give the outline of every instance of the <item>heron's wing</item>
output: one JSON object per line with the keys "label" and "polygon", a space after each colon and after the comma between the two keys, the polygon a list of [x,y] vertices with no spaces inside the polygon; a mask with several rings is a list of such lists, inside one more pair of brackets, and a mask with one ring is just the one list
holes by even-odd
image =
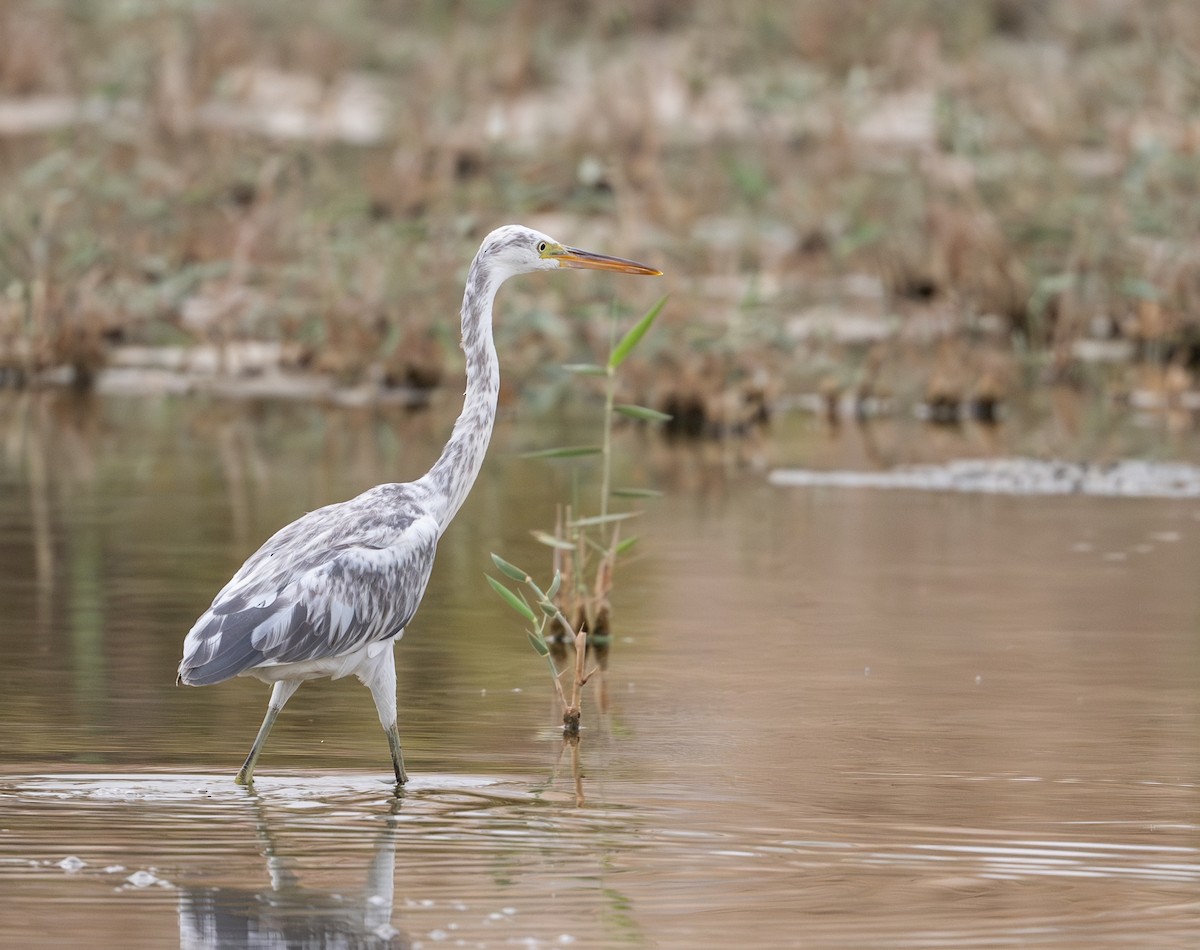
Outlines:
{"label": "heron's wing", "polygon": [[277,613],[278,622],[259,625],[251,639],[267,660],[274,663],[289,663],[341,655],[373,641],[391,638],[402,632],[417,610],[431,572],[438,535],[437,524],[432,518],[415,524],[404,535],[404,544],[381,548],[358,546],[345,550],[297,579],[291,610]]}
{"label": "heron's wing", "polygon": [[188,634],[180,671],[183,681],[194,686],[215,683],[255,667],[300,662],[344,655],[368,643],[397,636],[414,616],[430,576],[439,532],[436,520],[427,514],[405,518],[402,525],[377,523],[319,531],[308,543],[284,558],[285,547],[273,546],[278,534],[248,561]]}

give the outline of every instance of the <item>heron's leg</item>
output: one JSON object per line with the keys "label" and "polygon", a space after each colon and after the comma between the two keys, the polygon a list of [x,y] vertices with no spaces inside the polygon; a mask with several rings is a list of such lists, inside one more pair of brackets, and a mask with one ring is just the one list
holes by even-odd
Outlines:
{"label": "heron's leg", "polygon": [[404,785],[407,781],[407,775],[404,767],[402,751],[398,731],[398,724],[395,720],[385,728],[392,756],[395,775],[397,785]]}
{"label": "heron's leg", "polygon": [[267,737],[280,711],[302,682],[301,680],[280,680],[274,684],[269,702],[268,709],[249,754],[234,780],[240,785],[247,786],[252,784],[253,772],[258,758]]}
{"label": "heron's leg", "polygon": [[404,785],[407,781],[398,729],[396,693],[396,677],[393,644],[387,644],[368,673],[362,677],[363,681],[370,689],[375,702],[381,723],[388,738],[397,785]]}

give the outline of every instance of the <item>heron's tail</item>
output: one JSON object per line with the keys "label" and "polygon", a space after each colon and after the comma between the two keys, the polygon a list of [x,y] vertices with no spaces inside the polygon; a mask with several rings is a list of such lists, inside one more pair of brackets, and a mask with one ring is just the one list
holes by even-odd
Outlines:
{"label": "heron's tail", "polygon": [[231,678],[261,663],[264,659],[264,654],[253,646],[250,631],[242,629],[243,624],[228,622],[239,615],[216,615],[210,610],[199,619],[185,639],[183,657],[178,670],[177,684],[193,686],[211,685]]}

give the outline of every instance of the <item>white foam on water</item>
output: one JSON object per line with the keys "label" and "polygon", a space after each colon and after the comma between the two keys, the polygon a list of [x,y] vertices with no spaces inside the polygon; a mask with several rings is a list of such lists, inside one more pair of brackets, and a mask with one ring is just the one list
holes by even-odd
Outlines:
{"label": "white foam on water", "polygon": [[1200,467],[1183,463],[1127,460],[1104,464],[1039,460],[1024,458],[955,460],[939,465],[917,465],[901,466],[885,471],[821,471],[806,469],[777,469],[769,474],[771,484],[787,487],[835,487],[920,490],[1012,495],[1078,495],[1137,498],[1200,498]]}

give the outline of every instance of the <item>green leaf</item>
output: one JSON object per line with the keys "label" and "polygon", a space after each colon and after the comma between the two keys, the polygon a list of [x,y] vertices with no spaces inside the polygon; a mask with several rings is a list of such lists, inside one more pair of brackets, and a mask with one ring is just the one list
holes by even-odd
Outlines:
{"label": "green leaf", "polygon": [[614,513],[606,515],[589,517],[573,521],[568,523],[568,527],[574,528],[583,527],[587,527],[606,524],[629,519],[640,515],[642,512],[630,512]]}
{"label": "green leaf", "polygon": [[544,657],[549,655],[549,648],[542,637],[533,633],[527,631],[527,635],[532,646],[538,654]]}
{"label": "green leaf", "polygon": [[539,606],[543,613],[550,617],[555,617],[558,611],[557,606],[548,600],[539,601]]}
{"label": "green leaf", "polygon": [[541,543],[550,547],[562,550],[574,550],[575,546],[573,542],[560,538],[543,531],[538,530],[534,530],[530,532],[534,538]]}
{"label": "green leaf", "polygon": [[596,455],[601,454],[603,450],[601,446],[574,446],[572,447],[561,447],[522,453],[521,457],[528,459],[546,459],[569,458]]}
{"label": "green leaf", "polygon": [[558,592],[561,586],[562,576],[560,571],[556,571],[552,582],[545,595],[547,599],[552,600]]}
{"label": "green leaf", "polygon": [[619,404],[614,407],[615,411],[627,417],[646,422],[665,422],[674,418],[670,415],[650,408],[627,404]]}
{"label": "green leaf", "polygon": [[615,369],[623,362],[649,329],[665,305],[667,298],[665,295],[626,333],[613,349],[609,357],[607,365],[609,370]]}
{"label": "green leaf", "polygon": [[610,493],[613,497],[630,498],[655,498],[662,497],[662,492],[657,490],[641,488],[624,487],[613,489]]}
{"label": "green leaf", "polygon": [[626,553],[629,550],[638,542],[638,536],[631,536],[631,537],[624,539],[617,545],[616,552],[619,555]]}
{"label": "green leaf", "polygon": [[531,623],[537,623],[537,618],[533,611],[521,598],[495,579],[489,575],[485,575],[491,586],[511,608]]}
{"label": "green leaf", "polygon": [[578,375],[603,377],[608,374],[608,368],[595,364],[564,364],[563,368],[567,371]]}
{"label": "green leaf", "polygon": [[505,560],[493,552],[491,557],[496,567],[508,577],[524,583],[529,576],[527,572]]}

